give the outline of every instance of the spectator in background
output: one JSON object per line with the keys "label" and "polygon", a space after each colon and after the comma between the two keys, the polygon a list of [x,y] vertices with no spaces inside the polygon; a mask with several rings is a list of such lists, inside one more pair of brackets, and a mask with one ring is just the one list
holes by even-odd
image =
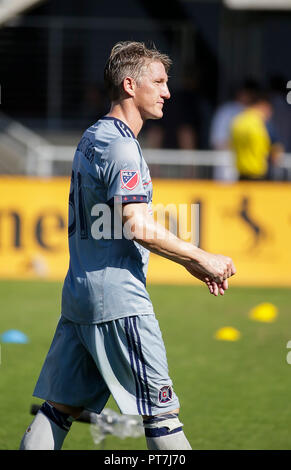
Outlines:
{"label": "spectator in background", "polygon": [[150,124],[146,123],[145,125],[145,129],[141,133],[141,139],[143,147],[148,148],[155,149],[162,148],[164,147],[165,139],[165,131],[164,126],[155,122]]}
{"label": "spectator in background", "polygon": [[[218,151],[230,150],[230,128],[232,120],[250,104],[256,91],[258,90],[259,86],[257,82],[251,79],[246,79],[239,87],[238,86],[232,94],[232,99],[220,105],[216,110],[212,118],[209,136],[209,144],[211,149]],[[213,178],[216,180],[236,180],[237,176],[236,170],[233,167],[233,165],[225,166],[221,166],[217,164],[213,169]]]}
{"label": "spectator in background", "polygon": [[283,147],[276,136],[270,124],[270,120],[272,116],[273,108],[270,98],[267,94],[260,92],[254,97],[251,105],[235,117],[231,125],[230,136],[231,134],[231,144],[235,157],[236,165],[239,175],[239,180],[251,180],[256,181],[270,179],[274,179],[274,171],[277,166],[283,151]]}
{"label": "spectator in background", "polygon": [[195,130],[191,124],[186,123],[178,125],[176,134],[177,138],[178,148],[180,149],[187,150],[196,149],[197,147],[197,134]]}
{"label": "spectator in background", "polygon": [[[144,139],[143,143],[144,147],[149,148],[170,148],[169,141],[166,137],[166,131],[165,126],[163,126],[155,123],[148,126],[145,130],[143,134]],[[175,134],[175,143],[172,148],[187,149],[195,149],[197,144],[197,136],[195,130],[191,124],[186,123],[178,125],[177,126]]]}
{"label": "spectator in background", "polygon": [[254,94],[258,88],[258,84],[252,80],[246,80],[243,85],[238,88],[233,95],[233,99],[219,106],[214,114],[211,122],[209,139],[210,143],[210,147],[214,150],[225,150],[229,149],[230,139],[230,128],[233,118],[245,109],[252,101]]}

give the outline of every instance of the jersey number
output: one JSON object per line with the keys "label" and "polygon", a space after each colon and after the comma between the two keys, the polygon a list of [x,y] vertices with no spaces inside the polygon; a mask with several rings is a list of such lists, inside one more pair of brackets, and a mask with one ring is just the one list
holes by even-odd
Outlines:
{"label": "jersey number", "polygon": [[[81,239],[88,239],[88,230],[86,216],[85,212],[84,197],[82,189],[82,181],[81,174],[77,171],[77,182],[76,180],[74,171],[72,171],[71,184],[71,189],[69,197],[69,222],[68,233],[69,237],[75,233],[76,229],[77,220],[76,219],[76,204],[79,211],[77,211],[79,222]],[[75,206],[75,183],[77,186],[77,200]]]}

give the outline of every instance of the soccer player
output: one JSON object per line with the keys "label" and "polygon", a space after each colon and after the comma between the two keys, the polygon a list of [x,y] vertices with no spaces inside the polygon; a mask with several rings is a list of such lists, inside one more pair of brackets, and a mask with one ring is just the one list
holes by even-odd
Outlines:
{"label": "soccer player", "polygon": [[[163,115],[164,101],[170,98],[167,75],[171,62],[167,56],[138,42],[120,42],[113,47],[105,68],[105,78],[112,104],[109,113],[86,131],[77,147],[73,163],[69,204],[69,238],[70,264],[63,288],[61,317],[33,394],[45,400],[21,441],[20,449],[60,449],[72,423],[84,409],[101,413],[110,395],[114,397],[121,413],[142,415],[148,449],[191,449],[178,417],[180,405],[169,376],[165,350],[159,326],[145,285],[149,250],[184,266],[192,275],[203,281],[213,295],[223,295],[228,286],[227,279],[236,272],[231,259],[222,255],[210,254],[189,243],[182,241],[156,222],[151,214],[152,184],[149,171],[136,138],[147,119],[160,119]],[[126,230],[118,237],[112,228],[119,215]],[[100,230],[110,222],[110,230]]]}

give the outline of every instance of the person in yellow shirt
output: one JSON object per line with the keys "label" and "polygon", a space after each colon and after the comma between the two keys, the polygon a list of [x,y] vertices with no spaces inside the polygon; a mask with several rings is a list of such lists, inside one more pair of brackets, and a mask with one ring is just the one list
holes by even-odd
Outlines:
{"label": "person in yellow shirt", "polygon": [[234,153],[236,165],[239,175],[239,180],[255,180],[253,181],[272,179],[272,169],[277,166],[283,152],[283,147],[278,140],[270,126],[269,121],[272,115],[272,104],[266,94],[261,93],[256,95],[251,105],[238,115],[234,119],[231,126],[231,147]]}

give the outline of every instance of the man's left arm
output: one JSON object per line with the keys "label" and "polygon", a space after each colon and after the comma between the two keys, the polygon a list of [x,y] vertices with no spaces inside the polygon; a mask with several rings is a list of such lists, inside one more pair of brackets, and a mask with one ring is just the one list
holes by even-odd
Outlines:
{"label": "man's left arm", "polygon": [[152,252],[184,266],[191,275],[206,283],[210,293],[216,296],[219,294],[223,295],[228,286],[228,278],[235,274],[236,271],[232,261],[229,257],[209,253],[204,251],[192,244],[184,241],[173,234],[162,225],[155,221],[152,215],[149,213],[147,204],[141,203],[134,203],[122,205],[122,218],[124,225],[124,233],[126,237],[137,242]]}

